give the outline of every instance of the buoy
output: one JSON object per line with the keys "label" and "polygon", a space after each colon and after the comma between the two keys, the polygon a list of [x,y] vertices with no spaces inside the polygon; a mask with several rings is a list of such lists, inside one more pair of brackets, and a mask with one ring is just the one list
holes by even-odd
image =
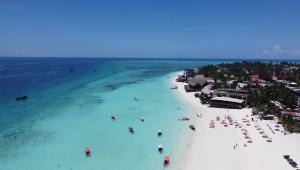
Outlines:
{"label": "buoy", "polygon": [[90,149],[91,148],[87,147],[86,146],[85,151],[86,156],[89,156],[91,153]]}
{"label": "buoy", "polygon": [[165,167],[168,166],[170,161],[169,160],[169,156],[164,156],[163,161],[163,163]]}

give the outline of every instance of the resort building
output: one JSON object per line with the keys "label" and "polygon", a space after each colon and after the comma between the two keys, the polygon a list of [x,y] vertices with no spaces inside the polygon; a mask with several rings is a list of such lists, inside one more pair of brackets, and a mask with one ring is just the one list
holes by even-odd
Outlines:
{"label": "resort building", "polygon": [[183,86],[185,87],[185,91],[188,92],[193,92],[201,90],[202,87],[207,84],[207,83],[206,79],[204,75],[196,75],[196,76],[188,78],[187,81],[188,85]]}
{"label": "resort building", "polygon": [[199,69],[197,68],[188,68],[190,69],[185,69],[184,72],[184,76],[187,80],[189,77],[194,77],[199,71]]}
{"label": "resort building", "polygon": [[178,78],[175,80],[178,82],[185,82],[186,81],[186,77],[183,75],[178,75]]}
{"label": "resort building", "polygon": [[209,103],[210,105],[210,107],[224,108],[239,109],[240,109],[246,106],[246,104],[245,100],[238,99],[229,97],[214,97],[212,98],[211,98]]}
{"label": "resort building", "polygon": [[285,86],[285,87],[289,89],[293,89],[297,88],[297,83],[293,82],[287,82]]}
{"label": "resort building", "polygon": [[179,75],[177,79],[175,80],[178,82],[185,82],[189,79],[194,77],[199,73],[199,69],[197,68],[187,68],[189,69],[184,69],[183,75]]}
{"label": "resort building", "polygon": [[227,97],[239,99],[243,100],[247,100],[247,99],[249,95],[249,91],[245,90],[228,89],[219,89],[213,92],[213,97]]}
{"label": "resort building", "polygon": [[249,85],[245,83],[237,83],[236,90],[240,90],[243,89]]}
{"label": "resort building", "polygon": [[253,82],[257,82],[259,79],[259,75],[257,74],[255,75],[253,75],[249,77],[250,81]]}
{"label": "resort building", "polygon": [[274,114],[266,114],[263,112],[259,112],[262,114],[259,114],[260,119],[265,120],[273,120],[275,116]]}
{"label": "resort building", "polygon": [[287,111],[283,111],[281,114],[284,116],[291,116],[295,126],[294,127],[294,131],[300,132],[300,114],[299,112]]}
{"label": "resort building", "polygon": [[210,89],[212,89],[214,85],[211,83],[209,83],[209,84],[205,86],[201,89],[200,93],[196,93],[195,96],[195,97],[199,97],[202,104],[206,104],[210,102],[208,101],[212,98],[213,90]]}
{"label": "resort building", "polygon": [[214,84],[215,82],[215,80],[214,79],[210,77],[206,77],[206,81],[209,85],[209,83]]}

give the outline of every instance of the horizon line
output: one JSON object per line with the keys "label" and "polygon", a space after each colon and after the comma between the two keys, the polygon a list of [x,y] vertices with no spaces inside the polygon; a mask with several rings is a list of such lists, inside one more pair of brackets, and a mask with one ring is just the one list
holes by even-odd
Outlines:
{"label": "horizon line", "polygon": [[67,57],[59,56],[0,56],[0,58],[48,58],[46,59],[53,58],[68,58],[73,59],[71,58],[86,59],[184,59],[191,59],[198,60],[196,59],[206,60],[210,60],[210,59],[214,60],[218,59],[225,60],[283,60],[281,61],[288,60],[300,60],[300,58],[298,57],[276,58],[278,57],[237,57],[94,57],[90,56],[86,57],[78,56]]}

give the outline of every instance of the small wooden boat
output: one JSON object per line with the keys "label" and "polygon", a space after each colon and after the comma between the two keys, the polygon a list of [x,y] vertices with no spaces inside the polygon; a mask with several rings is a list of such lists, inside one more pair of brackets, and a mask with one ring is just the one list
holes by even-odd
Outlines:
{"label": "small wooden boat", "polygon": [[90,156],[91,152],[90,148],[88,147],[85,148],[85,153],[87,157]]}
{"label": "small wooden boat", "polygon": [[189,125],[189,128],[194,131],[196,130],[195,126],[193,125]]}
{"label": "small wooden boat", "polygon": [[144,118],[142,117],[140,117],[140,121],[143,122],[144,122]]}
{"label": "small wooden boat", "polygon": [[177,120],[181,121],[186,121],[191,120],[187,117],[182,117]]}
{"label": "small wooden boat", "polygon": [[116,116],[115,115],[111,115],[111,118],[112,120],[116,120]]}
{"label": "small wooden boat", "polygon": [[169,156],[164,156],[163,160],[163,164],[166,168],[168,166],[170,161]]}
{"label": "small wooden boat", "polygon": [[171,89],[178,89],[178,86],[173,86],[175,87],[171,87]]}
{"label": "small wooden boat", "polygon": [[25,100],[29,97],[25,96],[17,96],[16,99],[17,101],[21,100]]}
{"label": "small wooden boat", "polygon": [[162,135],[162,130],[158,130],[157,135],[158,133],[158,137],[161,137]]}
{"label": "small wooden boat", "polygon": [[157,147],[158,150],[161,154],[163,151],[163,147],[160,143]]}
{"label": "small wooden boat", "polygon": [[129,127],[128,130],[131,134],[134,134],[134,131],[132,127]]}

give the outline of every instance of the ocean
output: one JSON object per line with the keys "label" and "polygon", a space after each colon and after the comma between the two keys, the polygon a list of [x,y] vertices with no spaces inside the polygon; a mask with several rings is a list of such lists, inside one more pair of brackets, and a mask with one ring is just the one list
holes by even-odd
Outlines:
{"label": "ocean", "polygon": [[[0,169],[7,170],[42,170],[63,169],[74,170],[78,169],[91,170],[97,169],[110,170],[149,170],[162,169],[162,160],[164,155],[169,155],[171,160],[171,166],[181,158],[183,152],[179,149],[188,133],[188,124],[176,120],[181,116],[189,113],[189,109],[183,101],[170,88],[170,81],[175,72],[185,68],[225,62],[225,60],[193,59],[120,59],[74,58],[0,58]],[[28,95],[27,101],[16,101],[16,96]],[[163,154],[158,153],[156,148],[158,144],[163,144],[164,150]],[[85,147],[90,147],[91,155],[87,158],[84,153]],[[128,133],[128,126],[134,127],[135,134]],[[157,132],[160,128],[163,132],[162,137],[158,137]],[[116,120],[112,121],[110,115],[116,114]],[[142,115],[144,122],[138,120]]]}

